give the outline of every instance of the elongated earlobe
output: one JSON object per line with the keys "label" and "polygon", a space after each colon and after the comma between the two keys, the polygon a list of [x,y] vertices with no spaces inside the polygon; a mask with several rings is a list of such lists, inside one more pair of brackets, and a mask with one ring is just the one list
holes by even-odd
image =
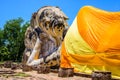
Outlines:
{"label": "elongated earlobe", "polygon": [[30,23],[31,27],[35,27],[36,25],[36,17],[37,13],[35,12],[34,14],[33,12]]}

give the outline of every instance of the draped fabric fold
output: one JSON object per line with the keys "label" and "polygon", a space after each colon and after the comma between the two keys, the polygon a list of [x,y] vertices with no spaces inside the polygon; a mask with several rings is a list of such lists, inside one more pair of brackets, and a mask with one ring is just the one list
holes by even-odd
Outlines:
{"label": "draped fabric fold", "polygon": [[115,77],[119,77],[120,79],[120,30],[120,12],[109,12],[95,8],[90,6],[86,6],[82,8],[81,8],[72,24],[67,33],[63,43],[62,45],[61,56],[61,62],[60,66],[64,68],[69,68],[73,67],[74,68],[76,72],[83,72],[87,74],[89,74],[93,71],[95,70],[106,71],[111,71],[114,78]]}

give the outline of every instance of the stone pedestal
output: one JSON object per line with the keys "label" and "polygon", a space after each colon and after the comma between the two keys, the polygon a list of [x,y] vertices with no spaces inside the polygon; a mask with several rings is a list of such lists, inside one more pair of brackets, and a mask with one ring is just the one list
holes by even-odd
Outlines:
{"label": "stone pedestal", "polygon": [[32,70],[37,71],[38,71],[39,66],[32,66]]}
{"label": "stone pedestal", "polygon": [[58,77],[73,77],[74,73],[74,68],[60,68],[58,73]]}
{"label": "stone pedestal", "polygon": [[0,64],[0,68],[3,68],[4,66],[4,64]]}
{"label": "stone pedestal", "polygon": [[32,67],[24,64],[22,68],[22,71],[26,72],[31,71],[32,71]]}
{"label": "stone pedestal", "polygon": [[4,63],[4,67],[7,68],[11,68],[11,64],[14,62],[10,61],[7,61]]}
{"label": "stone pedestal", "polygon": [[17,64],[11,64],[11,68],[12,70],[16,70],[18,68]]}
{"label": "stone pedestal", "polygon": [[39,74],[44,73],[42,74],[46,74],[50,72],[50,67],[44,66],[39,66],[38,69],[37,73]]}
{"label": "stone pedestal", "polygon": [[93,71],[92,74],[92,80],[111,80],[111,72],[101,71]]}

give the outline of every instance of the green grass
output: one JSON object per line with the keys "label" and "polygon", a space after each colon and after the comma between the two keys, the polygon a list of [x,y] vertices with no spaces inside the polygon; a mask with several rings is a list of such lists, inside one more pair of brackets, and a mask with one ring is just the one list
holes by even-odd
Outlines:
{"label": "green grass", "polygon": [[15,76],[26,77],[30,77],[31,75],[23,73],[24,72],[18,72],[20,73],[16,73]]}
{"label": "green grass", "polygon": [[18,72],[20,73],[12,74],[2,74],[1,76],[5,78],[14,77],[30,77],[31,75],[23,73],[24,72]]}
{"label": "green grass", "polygon": [[0,62],[0,64],[3,64],[5,62]]}
{"label": "green grass", "polygon": [[[7,61],[0,61],[0,64],[3,64]],[[16,64],[20,63],[22,62],[12,62]]]}

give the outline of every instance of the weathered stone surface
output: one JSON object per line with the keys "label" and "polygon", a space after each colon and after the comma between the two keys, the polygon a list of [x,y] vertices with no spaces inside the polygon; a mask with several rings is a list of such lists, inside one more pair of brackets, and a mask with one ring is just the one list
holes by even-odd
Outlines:
{"label": "weathered stone surface", "polygon": [[10,61],[7,61],[4,63],[4,67],[7,68],[11,68],[11,64],[14,62]]}
{"label": "weathered stone surface", "polygon": [[0,64],[0,68],[3,68],[4,66],[4,64]]}
{"label": "weathered stone surface", "polygon": [[15,64],[11,64],[11,69],[14,70],[18,69],[18,65],[14,63]]}
{"label": "weathered stone surface", "polygon": [[58,73],[58,77],[73,77],[74,75],[74,73],[73,68],[60,68]]}
{"label": "weathered stone surface", "polygon": [[32,67],[24,64],[22,70],[23,71],[25,72],[32,71]]}
{"label": "weathered stone surface", "polygon": [[41,65],[40,64],[37,72],[38,74],[42,74],[41,73],[45,74],[50,72],[50,67]]}
{"label": "weathered stone surface", "polygon": [[18,69],[22,69],[23,67],[23,63],[18,63]]}
{"label": "weathered stone surface", "polygon": [[104,71],[106,72],[102,71],[93,71],[92,76],[92,80],[111,80],[111,72],[108,72]]}
{"label": "weathered stone surface", "polygon": [[11,74],[16,73],[12,70],[0,69],[0,74]]}
{"label": "weathered stone surface", "polygon": [[[60,52],[60,47],[66,33],[68,28],[67,21],[68,18],[58,7],[46,6],[44,7],[43,7],[36,12],[32,15],[30,23],[30,27],[27,28],[25,35],[25,48],[26,46],[23,56],[23,64],[26,64],[30,66],[38,65],[42,63],[46,63],[47,62],[50,67],[55,65],[59,66]],[[58,54],[56,55],[52,55],[53,53]],[[40,59],[43,58],[44,60]]]}
{"label": "weathered stone surface", "polygon": [[[59,78],[57,73],[53,73],[51,72],[47,74],[39,74],[35,71],[26,72],[22,72],[22,70],[21,69],[17,69],[17,71],[16,69],[14,74],[0,74],[0,80],[91,80],[91,78],[82,77],[80,76],[68,77],[64,78],[60,77]],[[17,74],[22,74],[20,73],[24,73],[24,75],[19,75]],[[9,72],[9,69],[11,72],[10,68],[7,68]],[[19,76],[16,76],[17,75]]]}

